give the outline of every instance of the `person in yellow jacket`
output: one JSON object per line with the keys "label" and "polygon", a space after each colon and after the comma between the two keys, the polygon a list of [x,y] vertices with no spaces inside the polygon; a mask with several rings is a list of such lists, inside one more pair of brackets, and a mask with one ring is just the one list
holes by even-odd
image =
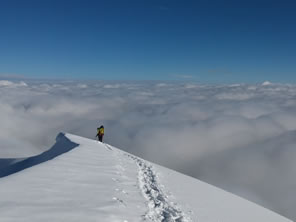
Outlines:
{"label": "person in yellow jacket", "polygon": [[97,128],[97,133],[96,137],[98,137],[98,139],[101,143],[103,141],[104,131],[104,126],[103,125],[99,127],[101,128]]}

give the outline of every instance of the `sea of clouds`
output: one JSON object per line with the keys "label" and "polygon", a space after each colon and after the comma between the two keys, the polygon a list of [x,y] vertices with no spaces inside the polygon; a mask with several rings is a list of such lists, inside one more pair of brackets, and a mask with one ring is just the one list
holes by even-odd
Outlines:
{"label": "sea of clouds", "polygon": [[149,160],[185,173],[247,198],[296,221],[295,204],[296,166],[296,85],[266,83],[255,85],[242,84],[224,85],[206,85],[191,83],[139,82],[106,82],[50,81],[14,81],[0,80],[0,158],[31,156],[40,153],[54,144],[56,135],[62,131],[95,139],[96,128],[103,124],[105,128],[105,141],[115,146]]}

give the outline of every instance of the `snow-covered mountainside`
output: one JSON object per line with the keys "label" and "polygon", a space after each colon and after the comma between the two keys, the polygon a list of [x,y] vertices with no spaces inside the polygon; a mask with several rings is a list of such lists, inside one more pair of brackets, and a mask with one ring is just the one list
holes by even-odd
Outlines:
{"label": "snow-covered mountainside", "polygon": [[104,143],[69,134],[59,134],[55,145],[49,150],[37,156],[24,159],[0,159],[0,221],[20,221],[24,222],[41,221],[86,222],[91,221],[122,222],[141,221],[214,222],[261,222],[265,221],[272,222],[285,222],[289,220],[266,209],[243,199],[195,179],[149,162]]}

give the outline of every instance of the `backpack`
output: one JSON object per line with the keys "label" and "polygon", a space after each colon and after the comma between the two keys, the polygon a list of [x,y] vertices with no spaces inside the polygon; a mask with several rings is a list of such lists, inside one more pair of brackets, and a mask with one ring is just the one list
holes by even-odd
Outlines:
{"label": "backpack", "polygon": [[99,133],[98,131],[99,135],[104,135],[104,127],[100,128],[99,129]]}

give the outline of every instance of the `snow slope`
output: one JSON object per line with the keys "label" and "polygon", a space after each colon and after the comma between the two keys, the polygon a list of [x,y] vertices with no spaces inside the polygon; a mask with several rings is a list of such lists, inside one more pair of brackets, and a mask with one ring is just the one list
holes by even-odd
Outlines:
{"label": "snow slope", "polygon": [[0,159],[0,210],[0,222],[19,221],[25,222],[40,221],[86,222],[91,221],[121,222],[144,221],[170,221],[185,222],[189,221],[212,222],[261,222],[265,221],[272,222],[285,222],[289,220],[257,205],[195,179],[149,162],[106,144],[69,134],[59,134],[56,143],[51,149],[44,153],[34,157],[23,159]]}

